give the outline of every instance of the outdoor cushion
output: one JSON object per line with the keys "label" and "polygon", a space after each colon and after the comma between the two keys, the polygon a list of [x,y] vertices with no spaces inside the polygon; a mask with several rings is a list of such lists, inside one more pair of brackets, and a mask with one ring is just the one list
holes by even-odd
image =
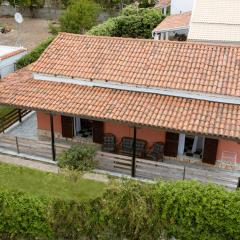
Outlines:
{"label": "outdoor cushion", "polygon": [[116,148],[116,137],[112,134],[108,133],[110,134],[104,134],[102,148],[103,151],[110,152],[115,152]]}

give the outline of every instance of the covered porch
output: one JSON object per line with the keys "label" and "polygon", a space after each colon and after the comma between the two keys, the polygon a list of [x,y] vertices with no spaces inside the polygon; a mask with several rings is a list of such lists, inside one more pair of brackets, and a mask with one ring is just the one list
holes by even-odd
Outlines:
{"label": "covered porch", "polygon": [[[181,179],[185,178],[186,167],[197,169],[211,169],[216,170],[221,169],[232,170],[236,171],[240,169],[239,162],[239,152],[238,143],[224,139],[211,138],[207,136],[196,135],[155,128],[141,126],[137,126],[108,121],[98,121],[90,119],[85,119],[78,117],[47,113],[45,112],[35,112],[17,126],[7,131],[6,134],[12,139],[13,143],[12,149],[19,153],[36,154],[51,161],[56,161],[59,154],[73,144],[79,144],[83,143],[94,144],[98,146],[99,151],[96,157],[99,162],[99,168],[106,170],[118,172],[132,176],[152,178],[158,177],[158,174],[164,175],[157,166],[161,166],[161,169],[165,169],[165,175],[173,179],[178,176]],[[0,137],[0,147],[6,146],[6,135]],[[143,167],[144,173],[140,173],[139,165]],[[34,141],[38,141],[38,145],[31,145]],[[169,164],[170,168],[164,168],[164,164]],[[40,151],[38,146],[42,146]],[[177,168],[179,172],[174,172]],[[175,170],[171,171],[172,166]]]}

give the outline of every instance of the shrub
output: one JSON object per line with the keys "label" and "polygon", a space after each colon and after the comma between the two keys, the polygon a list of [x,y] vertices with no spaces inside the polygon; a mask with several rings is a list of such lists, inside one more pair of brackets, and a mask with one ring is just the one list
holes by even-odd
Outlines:
{"label": "shrub", "polygon": [[67,168],[75,170],[84,171],[88,171],[94,169],[95,165],[94,157],[96,152],[96,148],[94,146],[81,144],[82,145],[74,145],[69,149],[63,152],[60,156],[58,162],[59,167],[62,168]]}
{"label": "shrub", "polygon": [[64,32],[77,33],[83,33],[87,30],[88,30],[93,26],[96,24],[96,20],[100,9],[98,4],[91,0],[74,0],[76,1],[71,1],[70,4],[65,12],[61,15],[59,19],[60,23],[60,30]]}
{"label": "shrub", "polygon": [[106,191],[102,197],[96,199],[85,201],[69,201],[58,199],[47,200],[22,193],[4,191],[0,191],[0,239],[66,239],[70,240],[77,239],[121,239],[138,240],[157,239],[170,239],[174,236],[177,240],[240,240],[240,191],[228,191],[220,187],[209,184],[208,185],[193,181],[163,182],[159,182],[156,184],[144,183],[128,180],[124,180],[122,183],[116,182]]}
{"label": "shrub", "polygon": [[163,19],[161,13],[158,9],[152,8],[146,8],[148,9],[142,8],[138,9],[134,6],[130,6],[123,9],[120,16],[113,18],[108,19],[108,20],[101,24],[92,28],[87,34],[91,35],[104,36],[124,37],[139,38],[152,38],[152,31],[161,21]]}
{"label": "shrub", "polygon": [[47,239],[52,236],[52,232],[49,224],[48,223],[48,213],[49,201],[43,198],[35,197],[29,194],[18,192],[12,192],[5,190],[1,189],[0,194],[0,239],[33,239],[36,237]]}
{"label": "shrub", "polygon": [[29,53],[25,55],[17,61],[16,65],[17,69],[20,69],[36,61],[47,47],[48,47],[53,40],[53,38],[49,38],[49,39],[45,41],[40,44]]}

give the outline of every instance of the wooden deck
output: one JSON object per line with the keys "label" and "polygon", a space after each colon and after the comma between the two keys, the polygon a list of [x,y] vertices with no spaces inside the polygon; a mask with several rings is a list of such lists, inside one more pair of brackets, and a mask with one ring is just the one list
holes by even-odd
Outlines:
{"label": "wooden deck", "polygon": [[[234,171],[227,171],[223,170],[197,166],[189,164],[187,165],[153,161],[144,159],[136,158],[136,177],[141,178],[154,180],[159,179],[174,180],[195,179],[208,184],[209,182],[221,185],[232,189],[237,187],[238,179],[240,176],[240,172]],[[30,156],[34,156],[46,159],[51,160],[52,156],[51,141],[42,141],[13,136],[4,134],[0,134],[0,151],[7,150],[16,155],[23,154]],[[106,171],[123,174],[131,177],[132,163],[132,159],[130,156],[126,156],[98,151],[95,158],[98,163],[98,168]],[[72,143],[62,142],[58,142],[55,144],[56,148],[56,154],[58,155],[62,152],[70,147]]]}

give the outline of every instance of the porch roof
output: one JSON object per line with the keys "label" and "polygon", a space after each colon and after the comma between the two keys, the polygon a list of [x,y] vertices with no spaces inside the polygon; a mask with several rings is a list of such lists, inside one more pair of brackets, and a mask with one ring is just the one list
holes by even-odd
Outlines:
{"label": "porch roof", "polygon": [[157,94],[136,92],[96,87],[82,86],[80,85],[36,80],[32,78],[32,73],[27,69],[23,69],[8,76],[0,82],[0,103],[15,106],[20,108],[24,108],[78,116],[85,118],[90,118],[105,121],[116,121],[129,124],[134,124],[138,126],[156,127],[175,131],[186,132],[205,135],[226,137],[233,139],[240,139],[240,105],[217,103],[201,100],[161,95]]}
{"label": "porch roof", "polygon": [[213,45],[196,43],[163,41],[121,38],[92,36],[64,33],[60,33],[40,57],[32,66],[31,71],[39,74],[52,76],[59,78],[69,77],[73,81],[75,80],[100,81],[108,83],[120,84],[124,86],[128,85],[149,88],[156,88],[194,92],[207,94],[226,95],[233,97],[240,97],[240,46],[235,46]]}
{"label": "porch roof", "polygon": [[190,24],[191,12],[185,12],[187,13],[184,13],[173,15],[168,16],[152,31],[156,33],[162,32],[171,31],[182,29],[188,29]]}

